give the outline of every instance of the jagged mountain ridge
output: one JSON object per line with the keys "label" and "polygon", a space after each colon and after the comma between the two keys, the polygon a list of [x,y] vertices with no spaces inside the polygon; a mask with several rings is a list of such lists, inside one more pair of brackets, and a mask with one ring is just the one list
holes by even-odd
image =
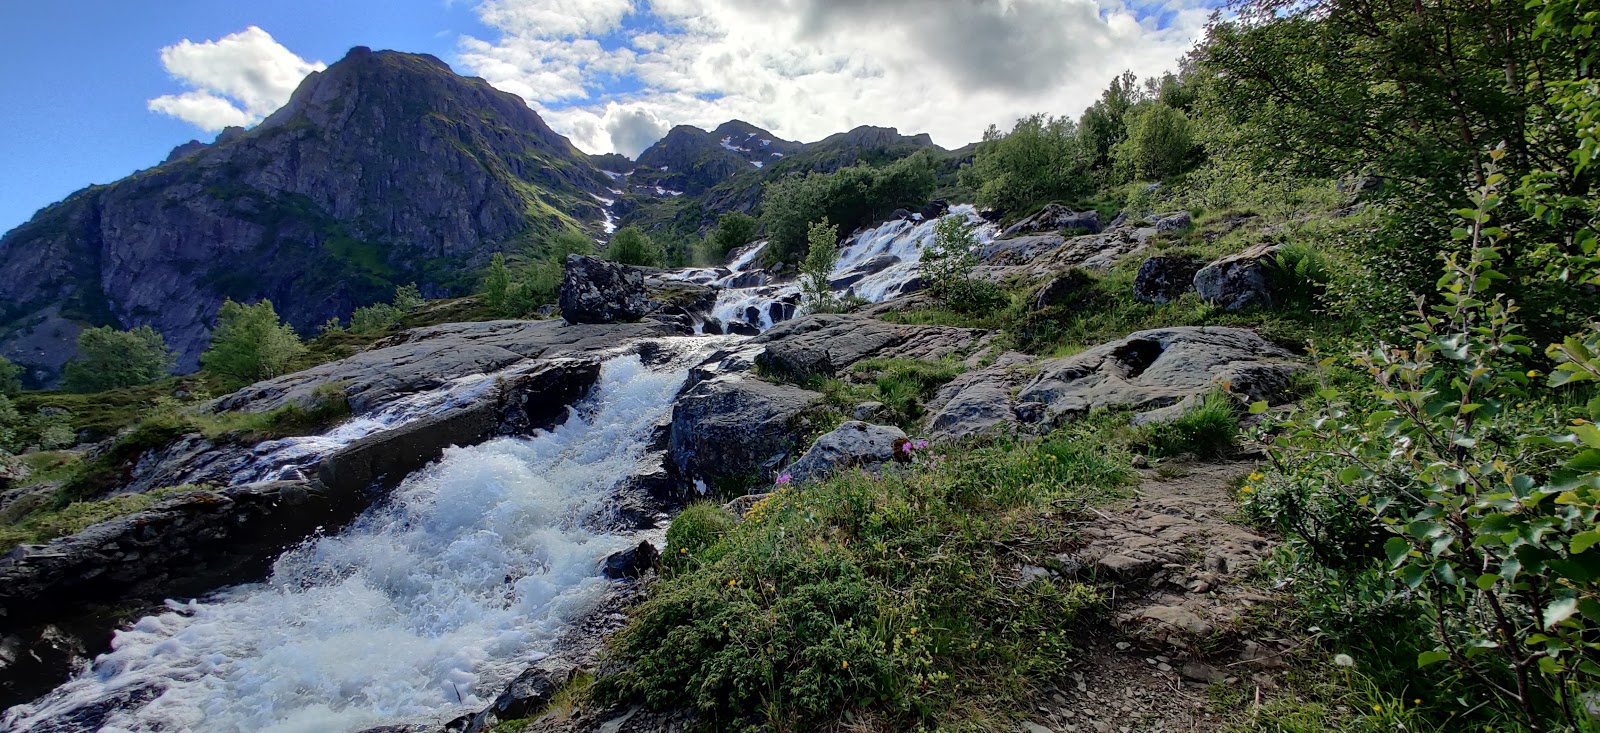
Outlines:
{"label": "jagged mountain ridge", "polygon": [[461,77],[435,57],[356,48],[335,65],[304,80],[287,105],[250,131],[226,130],[215,143],[181,145],[166,162],[112,184],[83,189],[0,239],[0,353],[30,368],[34,383],[47,383],[71,354],[80,324],[151,325],[164,334],[186,368],[194,368],[222,299],[271,299],[288,322],[303,330],[389,295],[395,285],[415,281],[432,295],[459,294],[472,288],[471,273],[497,251],[554,228],[586,227],[598,232],[603,213],[594,196],[612,183],[584,154],[545,124],[520,98],[494,89],[480,79]]}

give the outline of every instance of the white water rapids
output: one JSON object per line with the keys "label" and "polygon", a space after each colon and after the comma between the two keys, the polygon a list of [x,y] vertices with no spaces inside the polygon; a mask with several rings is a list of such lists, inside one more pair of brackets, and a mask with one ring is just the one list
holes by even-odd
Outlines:
{"label": "white water rapids", "polygon": [[[36,702],[13,707],[0,718],[0,731],[206,732],[333,733],[408,722],[442,721],[485,706],[571,623],[592,609],[606,587],[599,565],[606,556],[639,540],[586,530],[580,520],[598,510],[615,486],[638,470],[648,433],[667,411],[691,364],[724,340],[686,337],[660,341],[680,357],[672,369],[651,370],[635,355],[606,361],[598,384],[565,423],[547,432],[448,450],[439,462],[405,480],[387,499],[337,535],[315,538],[278,558],[266,582],[230,588],[200,602],[169,603],[169,612],[142,619],[116,636],[112,650],[79,675]],[[471,375],[429,392],[409,396],[321,435],[262,443],[234,483],[287,477],[356,439],[476,400],[497,375]],[[916,277],[923,247],[931,240],[936,221],[896,221],[856,233],[841,250],[833,276],[836,289],[875,302],[899,295]],[[684,270],[676,278],[721,287],[713,317],[763,330],[792,315],[799,287],[775,280],[757,266],[762,244],[740,251],[727,267]],[[996,231],[967,206],[951,210],[976,224],[979,241],[991,241]]]}
{"label": "white water rapids", "polygon": [[[485,706],[572,621],[591,609],[606,585],[598,569],[605,556],[638,540],[586,530],[579,521],[599,507],[615,484],[637,471],[646,438],[685,379],[687,369],[653,372],[632,355],[607,361],[595,390],[565,423],[547,432],[449,450],[437,464],[407,479],[387,500],[337,536],[316,538],[278,559],[267,582],[230,589],[205,602],[171,603],[169,613],[145,618],[116,636],[112,649],[87,671],[39,701],[9,710],[0,729],[23,732],[71,717],[72,711],[143,688],[160,691],[152,700],[125,706],[106,717],[100,731],[314,732],[351,731],[384,724],[446,719]],[[699,352],[713,344],[709,339],[673,339],[681,349]]]}

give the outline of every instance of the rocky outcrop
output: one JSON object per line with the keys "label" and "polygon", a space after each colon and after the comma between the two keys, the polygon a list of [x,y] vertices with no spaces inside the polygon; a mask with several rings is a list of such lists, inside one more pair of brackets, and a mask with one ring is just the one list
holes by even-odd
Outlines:
{"label": "rocky outcrop", "polygon": [[1271,306],[1273,302],[1273,287],[1269,268],[1278,249],[1277,243],[1266,242],[1253,246],[1243,252],[1214,261],[1196,273],[1193,280],[1194,288],[1206,302],[1232,311],[1254,306]]}
{"label": "rocky outcrop", "polygon": [[800,484],[823,479],[834,474],[851,468],[872,466],[891,462],[896,459],[895,450],[897,445],[907,440],[906,434],[897,427],[877,425],[851,420],[821,437],[794,463],[786,469],[793,482]]}
{"label": "rocky outcrop", "polygon": [[1152,220],[1157,231],[1164,233],[1178,232],[1193,226],[1193,219],[1189,211],[1180,211],[1159,216]]}
{"label": "rocky outcrop", "polygon": [[1202,261],[1192,257],[1177,255],[1159,255],[1145,259],[1137,272],[1133,285],[1133,296],[1138,302],[1153,303],[1165,303],[1173,301],[1194,287],[1194,275],[1205,265]]}
{"label": "rocky outcrop", "polygon": [[461,277],[525,236],[569,227],[572,219],[599,223],[603,212],[590,193],[604,192],[609,180],[517,97],[460,75],[432,56],[357,49],[337,63],[304,79],[288,104],[256,127],[206,146],[186,149],[169,162],[109,185],[89,187],[50,207],[0,239],[0,324],[25,324],[0,336],[0,354],[39,370],[34,379],[49,379],[73,349],[76,330],[51,321],[155,327],[178,352],[181,369],[194,369],[224,297],[246,302],[269,297],[285,320],[306,333],[331,317],[391,296],[396,285],[414,281],[432,298],[457,293],[471,279]]}
{"label": "rocky outcrop", "polygon": [[1075,212],[1058,203],[1051,203],[1038,212],[1016,223],[1003,232],[1002,238],[1042,232],[1057,232],[1065,230],[1076,230],[1080,233],[1095,234],[1101,231],[1100,215],[1097,211]]}
{"label": "rocky outcrop", "polygon": [[1299,368],[1288,353],[1248,330],[1232,328],[1171,328],[1139,332],[1071,357],[1035,360],[1016,354],[1001,358],[994,365],[961,375],[941,389],[929,404],[931,434],[944,440],[1032,424],[1046,429],[1101,408],[1121,408],[1147,413],[1167,408],[1215,389],[1224,389],[1252,400],[1278,400],[1286,389],[1288,376]]}
{"label": "rocky outcrop", "polygon": [[1136,227],[1125,224],[1109,228],[1099,233],[1068,238],[1053,234],[997,240],[984,247],[980,254],[986,264],[979,272],[991,280],[1000,281],[1010,278],[1041,279],[1074,267],[1095,270],[1109,270],[1122,260],[1145,251],[1150,241],[1158,233],[1154,227]]}
{"label": "rocky outcrop", "polygon": [[910,359],[935,359],[968,354],[984,346],[989,338],[986,332],[970,329],[892,324],[859,314],[819,314],[806,316],[780,324],[754,340],[753,345],[761,348],[754,360],[756,365],[772,374],[787,377],[829,376],[862,360],[878,356],[891,356]]}
{"label": "rocky outcrop", "polygon": [[669,456],[680,477],[714,487],[769,478],[773,471],[796,452],[798,436],[805,431],[800,419],[804,411],[822,398],[820,394],[789,385],[774,384],[735,373],[701,381],[684,394],[673,407]]}
{"label": "rocky outcrop", "polygon": [[1092,282],[1091,278],[1081,270],[1073,269],[1052,278],[1036,290],[1033,299],[1033,310],[1040,311],[1062,305],[1068,305],[1080,302],[1088,297]]}
{"label": "rocky outcrop", "polygon": [[588,256],[570,255],[566,262],[565,275],[560,289],[559,302],[563,318],[570,324],[601,324],[638,321],[651,311],[651,303],[645,289],[643,274],[639,269]]}

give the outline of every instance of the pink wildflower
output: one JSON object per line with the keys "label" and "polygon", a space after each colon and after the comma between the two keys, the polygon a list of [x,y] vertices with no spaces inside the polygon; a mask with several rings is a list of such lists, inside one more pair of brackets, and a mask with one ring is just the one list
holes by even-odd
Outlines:
{"label": "pink wildflower", "polygon": [[785,473],[776,478],[776,485],[782,486],[789,485],[792,481],[792,477],[790,473]]}

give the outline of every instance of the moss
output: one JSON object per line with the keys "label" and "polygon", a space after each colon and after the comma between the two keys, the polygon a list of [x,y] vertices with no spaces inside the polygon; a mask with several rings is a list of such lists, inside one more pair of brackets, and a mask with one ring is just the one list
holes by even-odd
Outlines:
{"label": "moss", "polygon": [[210,489],[204,486],[185,485],[154,490],[150,492],[112,497],[95,501],[73,501],[60,506],[53,506],[47,503],[33,506],[32,511],[20,512],[16,505],[6,507],[8,516],[0,516],[0,552],[8,551],[20,544],[36,544],[80,532],[96,524],[143,511],[172,496]]}

